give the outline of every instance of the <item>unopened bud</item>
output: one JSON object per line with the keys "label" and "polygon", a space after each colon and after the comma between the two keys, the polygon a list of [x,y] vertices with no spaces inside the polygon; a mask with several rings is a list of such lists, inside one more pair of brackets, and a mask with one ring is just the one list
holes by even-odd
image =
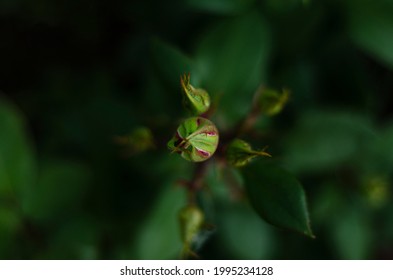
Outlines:
{"label": "unopened bud", "polygon": [[178,128],[175,134],[168,143],[168,148],[175,152],[180,154],[185,159],[192,162],[199,162],[207,160],[213,155],[217,148],[219,139],[219,134],[217,128],[210,120],[200,117],[193,117],[185,120]]}
{"label": "unopened bud", "polygon": [[269,116],[272,116],[277,114],[280,113],[286,104],[289,98],[289,91],[284,89],[281,93],[275,90],[269,89],[264,89],[259,100],[262,114],[265,114]]}
{"label": "unopened bud", "polygon": [[200,115],[204,113],[209,109],[210,105],[210,97],[208,93],[203,89],[198,88],[194,88],[190,83],[190,74],[184,74],[180,79],[183,96],[183,103],[186,109],[190,110],[193,114]]}
{"label": "unopened bud", "polygon": [[181,209],[179,213],[179,218],[181,237],[185,247],[190,248],[194,240],[201,228],[203,224],[204,220],[204,214],[197,206],[191,205],[192,206],[187,206]]}

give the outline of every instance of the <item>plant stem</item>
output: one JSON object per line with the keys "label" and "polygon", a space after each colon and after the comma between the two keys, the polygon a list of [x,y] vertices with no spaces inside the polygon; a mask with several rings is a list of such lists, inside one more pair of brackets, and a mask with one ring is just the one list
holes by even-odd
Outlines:
{"label": "plant stem", "polygon": [[261,112],[259,104],[259,100],[264,90],[264,86],[259,86],[255,93],[254,94],[252,102],[251,109],[248,114],[243,120],[237,127],[236,132],[236,136],[238,136],[246,133],[250,131],[255,124],[259,117]]}
{"label": "plant stem", "polygon": [[245,118],[240,121],[234,128],[229,131],[225,132],[227,133],[222,133],[222,136],[220,142],[221,142],[221,146],[225,146],[227,143],[235,138],[239,137],[244,134],[248,133],[252,129],[259,117],[261,113],[261,112],[258,100],[259,100],[265,88],[263,86],[259,86],[259,87],[255,92],[253,96],[253,98],[250,110]]}
{"label": "plant stem", "polygon": [[196,204],[196,193],[203,188],[203,183],[204,179],[209,163],[207,162],[201,162],[203,163],[198,163],[195,168],[194,171],[193,175],[188,185],[187,186],[188,190],[188,194],[189,204]]}

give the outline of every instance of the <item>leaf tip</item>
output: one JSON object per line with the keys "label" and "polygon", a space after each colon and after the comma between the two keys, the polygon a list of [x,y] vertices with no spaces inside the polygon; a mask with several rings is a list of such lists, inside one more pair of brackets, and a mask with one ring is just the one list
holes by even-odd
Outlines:
{"label": "leaf tip", "polygon": [[306,230],[308,231],[304,231],[304,234],[308,237],[314,240],[316,239],[316,237],[312,231],[311,229]]}

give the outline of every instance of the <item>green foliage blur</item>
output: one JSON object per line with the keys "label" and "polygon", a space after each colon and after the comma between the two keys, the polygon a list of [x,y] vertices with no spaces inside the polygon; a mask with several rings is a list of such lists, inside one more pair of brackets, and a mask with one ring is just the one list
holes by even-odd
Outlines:
{"label": "green foliage blur", "polygon": [[[199,195],[208,222],[214,226],[197,252],[202,259],[393,259],[393,205],[392,201],[393,137],[393,0],[270,0],[104,1],[0,0],[0,259],[179,259],[182,245],[177,215],[186,202],[186,194],[177,182],[191,178],[194,165],[169,152],[165,146],[179,123],[188,114],[181,108],[180,75],[190,72],[193,85],[207,89],[217,105],[214,121],[219,129],[228,129],[244,117],[250,108],[254,91],[261,85],[277,89],[288,88],[291,93],[289,103],[279,115],[260,119],[249,141],[256,147],[268,146],[272,159],[294,174],[305,188],[315,239],[272,227],[261,220],[247,203],[236,198],[223,177],[230,178],[241,186],[243,182],[237,171],[209,169],[206,180],[207,189]],[[148,145],[127,147],[127,137],[142,127],[150,127],[154,138]],[[146,130],[139,137],[151,137]]]}

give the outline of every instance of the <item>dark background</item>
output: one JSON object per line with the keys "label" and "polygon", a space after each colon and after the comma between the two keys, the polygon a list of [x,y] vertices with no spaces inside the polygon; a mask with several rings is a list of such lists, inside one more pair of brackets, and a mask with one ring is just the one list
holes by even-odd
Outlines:
{"label": "dark background", "polygon": [[[393,206],[392,202],[393,138],[393,0],[327,0],[323,1],[269,0],[106,1],[0,0],[0,259],[145,259],[178,258],[181,246],[176,213],[185,203],[184,190],[177,186],[177,180],[190,178],[194,165],[167,151],[165,144],[186,112],[182,109],[179,76],[190,71],[192,84],[206,88],[218,105],[214,120],[219,128],[225,130],[237,123],[248,111],[254,91],[261,84],[275,89],[288,88],[291,92],[290,102],[279,116],[260,119],[254,136],[249,138],[258,148],[269,144],[269,152],[299,178],[306,190],[315,240],[274,228],[260,220],[246,203],[233,199],[215,169],[210,170],[206,179],[209,189],[200,195],[204,209],[209,209],[208,221],[217,227],[197,253],[204,259],[393,259]],[[115,143],[114,138],[130,133],[139,126],[151,127],[157,148],[143,153],[130,152]]]}

